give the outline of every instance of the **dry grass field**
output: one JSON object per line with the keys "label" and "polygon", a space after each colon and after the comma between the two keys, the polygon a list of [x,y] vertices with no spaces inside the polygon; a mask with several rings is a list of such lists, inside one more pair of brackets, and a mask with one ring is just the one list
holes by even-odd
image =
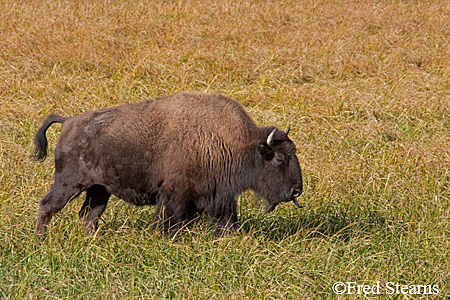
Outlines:
{"label": "dry grass field", "polygon": [[[450,294],[450,6],[449,1],[332,1],[233,1],[229,0],[183,1],[28,1],[0,0],[0,299],[353,299],[358,298],[427,299],[448,298]],[[133,207],[118,199],[111,198],[96,237],[86,237],[77,219],[81,198],[73,200],[51,223],[47,239],[41,244],[34,238],[35,216],[39,200],[51,187],[53,175],[52,155],[41,165],[29,160],[37,128],[50,112],[71,116],[90,110],[136,102],[182,91],[197,91],[219,93],[238,99],[257,123],[285,128],[291,125],[291,137],[296,143],[304,178],[305,192],[300,199],[303,210],[286,203],[267,215],[251,192],[239,197],[239,214],[245,230],[241,235],[219,238],[212,236],[206,222],[199,220],[172,241],[151,230],[154,207]],[[359,285],[381,285],[380,295],[357,293],[337,295],[332,288],[335,282],[355,282]],[[438,286],[438,292],[418,295],[411,295],[411,285]],[[53,126],[48,132],[51,154],[61,127]],[[387,289],[387,283],[407,285],[408,294]]]}

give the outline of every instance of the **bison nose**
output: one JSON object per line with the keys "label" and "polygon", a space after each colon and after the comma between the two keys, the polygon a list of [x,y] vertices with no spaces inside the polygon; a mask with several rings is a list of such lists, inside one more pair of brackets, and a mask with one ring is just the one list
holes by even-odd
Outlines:
{"label": "bison nose", "polygon": [[292,193],[291,193],[293,198],[295,198],[299,197],[302,193],[302,191],[297,189],[292,189]]}

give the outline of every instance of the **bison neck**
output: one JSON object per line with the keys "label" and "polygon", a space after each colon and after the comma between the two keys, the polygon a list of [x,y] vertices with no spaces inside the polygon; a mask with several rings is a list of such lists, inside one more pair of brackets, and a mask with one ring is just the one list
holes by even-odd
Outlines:
{"label": "bison neck", "polygon": [[259,168],[255,151],[257,143],[255,141],[245,146],[242,150],[241,155],[237,157],[233,162],[234,168],[232,178],[237,189],[236,192],[238,194],[250,189],[255,190],[258,185],[256,183],[258,175],[258,168]]}

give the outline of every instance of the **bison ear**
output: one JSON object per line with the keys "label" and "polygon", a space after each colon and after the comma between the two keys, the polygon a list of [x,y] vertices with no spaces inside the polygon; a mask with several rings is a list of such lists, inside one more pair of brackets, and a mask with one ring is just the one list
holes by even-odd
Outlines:
{"label": "bison ear", "polygon": [[272,160],[274,156],[274,152],[271,146],[270,146],[265,142],[267,141],[259,140],[257,145],[257,149],[259,154],[264,157],[265,160]]}

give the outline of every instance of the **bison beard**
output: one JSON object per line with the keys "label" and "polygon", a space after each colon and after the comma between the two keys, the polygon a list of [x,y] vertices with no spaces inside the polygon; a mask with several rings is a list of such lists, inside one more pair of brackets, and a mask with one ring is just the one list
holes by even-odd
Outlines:
{"label": "bison beard", "polygon": [[199,213],[206,213],[217,226],[217,232],[232,232],[239,229],[236,197],[244,191],[250,189],[255,191],[268,201],[267,211],[272,211],[281,202],[293,201],[298,207],[297,197],[302,193],[302,178],[294,144],[288,137],[288,130],[282,131],[272,127],[257,127],[239,103],[221,95],[194,93],[182,93],[171,96],[113,108],[92,111],[70,118],[66,118],[52,114],[44,122],[35,137],[35,154],[31,157],[38,161],[43,161],[47,154],[46,130],[54,123],[64,124],[55,149],[55,181],[49,192],[39,202],[36,235],[42,241],[45,237],[45,229],[51,218],[71,200],[86,190],[86,197],[79,214],[88,233],[95,232],[98,220],[106,207],[109,197],[113,195],[135,205],[157,205],[155,226],[164,230],[177,230],[185,223],[191,220]]}

